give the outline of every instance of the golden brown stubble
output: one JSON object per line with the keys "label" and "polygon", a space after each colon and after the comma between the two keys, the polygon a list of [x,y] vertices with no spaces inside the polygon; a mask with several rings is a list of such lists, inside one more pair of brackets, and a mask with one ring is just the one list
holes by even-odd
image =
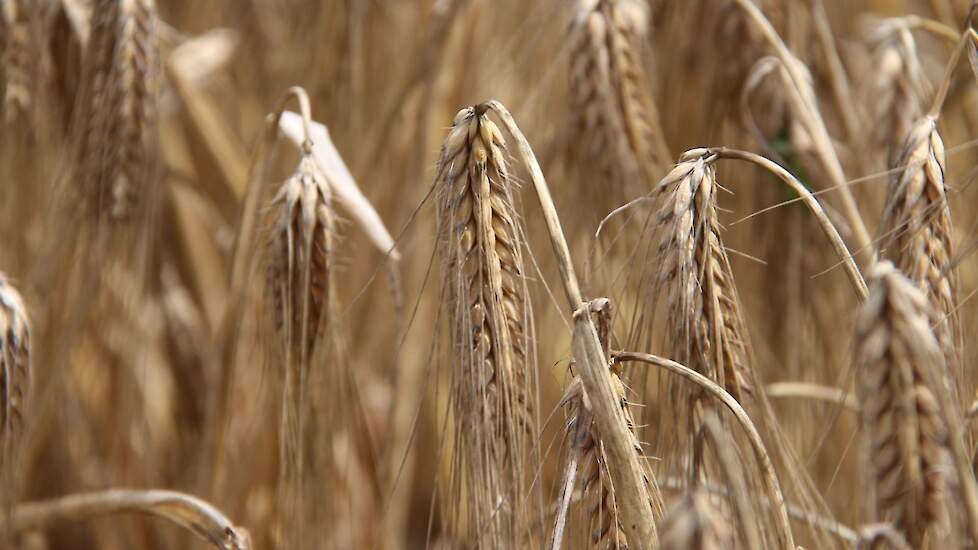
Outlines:
{"label": "golden brown stubble", "polygon": [[460,110],[443,145],[437,168],[439,219],[443,264],[443,284],[448,287],[454,370],[453,398],[455,427],[472,503],[468,527],[479,529],[479,545],[509,547],[519,546],[524,517],[519,513],[525,497],[526,456],[533,427],[530,399],[535,393],[527,350],[529,305],[527,301],[519,219],[513,203],[513,186],[505,160],[506,145],[501,132],[482,106]]}
{"label": "golden brown stubble", "polygon": [[931,329],[932,315],[926,296],[888,261],[871,269],[871,296],[861,310],[856,330],[855,359],[859,372],[863,425],[869,441],[868,457],[873,481],[875,514],[882,520],[893,522],[914,546],[918,548],[927,530],[944,521],[945,473],[950,460],[947,449],[947,430],[938,410],[939,405],[928,383],[926,369],[943,369],[943,358],[940,346]]}

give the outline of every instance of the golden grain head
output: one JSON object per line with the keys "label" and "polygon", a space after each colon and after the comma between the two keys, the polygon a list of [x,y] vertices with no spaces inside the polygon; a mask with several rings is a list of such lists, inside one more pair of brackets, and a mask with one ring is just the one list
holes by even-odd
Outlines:
{"label": "golden grain head", "polygon": [[872,73],[869,89],[869,104],[874,111],[873,138],[878,144],[894,149],[898,147],[923,112],[922,102],[926,88],[923,72],[919,61],[916,43],[910,29],[900,20],[884,22],[870,37],[876,44],[873,61],[877,70]]}
{"label": "golden grain head", "polygon": [[[216,0],[0,0],[0,273],[0,358],[0,547],[11,550],[169,548],[195,541],[220,550],[257,548],[725,550],[978,547],[977,415],[975,351],[966,337],[978,312],[973,160],[978,129],[977,81],[961,66],[966,55],[978,76],[978,34],[967,26],[971,0],[430,0],[410,1]],[[209,495],[214,506],[169,488]]]}
{"label": "golden grain head", "polygon": [[268,289],[273,306],[275,325],[287,342],[297,353],[312,356],[328,324],[334,230],[334,218],[331,191],[316,161],[309,155],[303,155],[295,171],[281,186],[272,202],[272,209],[277,215],[269,238]]}
{"label": "golden grain head", "polygon": [[947,349],[951,347],[955,305],[954,292],[955,283],[950,267],[953,255],[952,244],[953,227],[946,186],[946,156],[936,117],[925,116],[913,126],[894,162],[894,172],[888,188],[886,205],[881,226],[881,245],[885,256],[893,261],[894,265],[920,287],[935,312],[940,315],[936,329],[938,337]]}
{"label": "golden grain head", "polygon": [[932,390],[927,384],[927,372],[943,372],[943,354],[931,328],[932,315],[924,294],[889,262],[882,262],[870,272],[871,296],[860,312],[857,328],[855,348],[860,377],[863,422],[869,441],[869,460],[874,481],[875,509],[879,519],[895,524],[916,547],[928,530],[943,521],[947,463],[947,432]]}
{"label": "golden grain head", "polygon": [[574,109],[579,117],[583,153],[595,162],[604,178],[604,186],[588,190],[596,197],[624,197],[634,193],[647,191],[657,176],[657,170],[670,158],[658,114],[645,73],[640,47],[648,25],[648,15],[646,6],[630,0],[618,2],[583,0],[577,3],[571,31],[571,89]]}
{"label": "golden grain head", "polygon": [[499,499],[514,501],[525,489],[527,439],[533,428],[531,398],[535,393],[528,349],[528,305],[522,253],[522,229],[513,201],[514,185],[505,162],[506,144],[501,132],[482,105],[460,110],[442,147],[438,164],[439,216],[442,232],[443,283],[448,291],[453,357],[454,396],[457,437],[464,441],[463,453],[474,498],[469,524],[488,525],[480,539],[488,545],[516,545],[518,512],[513,508],[495,512]]}
{"label": "golden grain head", "polygon": [[659,219],[662,235],[659,247],[660,262],[658,284],[666,291],[671,344],[676,358],[718,383],[739,400],[743,391],[751,391],[749,350],[738,297],[726,251],[721,240],[717,208],[717,185],[713,160],[705,150],[691,150],[682,156],[678,165],[658,184],[658,191],[665,196]]}
{"label": "golden grain head", "polygon": [[0,273],[0,370],[0,389],[2,393],[3,408],[0,412],[4,445],[10,444],[11,438],[17,436],[13,432],[21,429],[25,419],[25,407],[31,380],[31,352],[30,329],[27,310],[18,291]]}

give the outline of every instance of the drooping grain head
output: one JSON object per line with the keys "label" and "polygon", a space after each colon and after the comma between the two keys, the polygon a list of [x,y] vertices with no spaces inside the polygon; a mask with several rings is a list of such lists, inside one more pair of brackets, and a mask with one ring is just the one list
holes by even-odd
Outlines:
{"label": "drooping grain head", "polygon": [[702,490],[694,489],[692,493],[684,496],[667,514],[660,528],[662,550],[726,550],[734,547],[734,538],[726,521],[709,500],[709,495]]}
{"label": "drooping grain head", "polygon": [[886,205],[881,226],[881,244],[883,255],[922,290],[937,316],[935,332],[949,358],[953,344],[954,279],[950,269],[952,253],[952,223],[945,183],[945,169],[946,163],[944,146],[934,117],[926,116],[914,125],[894,161],[895,172],[888,187]]}
{"label": "drooping grain head", "polygon": [[[31,380],[31,347],[29,321],[26,308],[18,291],[0,273],[0,393],[0,401],[2,405],[0,412],[0,432],[5,456],[20,434],[23,427],[25,416],[25,407]],[[0,462],[5,462],[1,457]]]}
{"label": "drooping grain head", "polygon": [[153,0],[97,0],[93,9],[91,37],[85,60],[79,126],[82,130],[77,161],[85,192],[98,199],[92,202],[97,214],[105,213],[111,221],[130,220],[150,190],[154,174],[158,136],[157,119],[159,76],[159,52],[156,8]]}
{"label": "drooping grain head", "polygon": [[910,131],[913,125],[923,113],[922,100],[925,82],[917,53],[916,43],[908,27],[897,20],[883,23],[869,39],[876,44],[873,57],[873,66],[877,69],[872,72],[867,100],[874,114],[873,139],[877,144],[885,147],[894,153]]}
{"label": "drooping grain head", "polygon": [[584,152],[620,190],[639,190],[644,193],[655,180],[657,170],[668,162],[669,155],[651,90],[643,68],[640,47],[648,25],[647,7],[632,0],[580,0],[577,4],[571,34],[574,49],[571,54],[571,84],[574,107],[579,117]]}
{"label": "drooping grain head", "polygon": [[934,394],[925,382],[925,369],[943,370],[943,358],[940,346],[931,329],[932,314],[925,295],[888,261],[873,267],[870,274],[871,292],[859,315],[855,345],[855,358],[858,371],[864,433],[869,440],[869,460],[875,495],[875,510],[880,520],[893,522],[914,547],[918,547],[926,531],[944,519],[945,473],[947,467],[946,432]]}
{"label": "drooping grain head", "polygon": [[272,305],[275,325],[285,343],[300,363],[305,364],[300,358],[308,359],[312,357],[328,324],[331,285],[334,224],[330,189],[318,165],[310,155],[304,154],[295,171],[283,184],[272,201],[272,208],[277,217],[268,240],[267,291]]}
{"label": "drooping grain head", "polygon": [[682,156],[679,164],[658,184],[658,192],[664,194],[664,205],[659,215],[660,232],[658,283],[667,295],[668,323],[673,357],[716,382],[739,400],[743,391],[750,391],[751,383],[749,349],[740,306],[728,258],[720,237],[720,226],[717,215],[716,182],[712,160],[703,150],[692,150]]}
{"label": "drooping grain head", "polygon": [[448,290],[452,338],[455,416],[457,435],[464,443],[465,462],[477,501],[470,524],[486,526],[479,540],[488,546],[516,544],[514,510],[493,512],[502,497],[515,507],[519,505],[525,474],[524,455],[528,448],[528,435],[532,430],[530,396],[535,394],[528,351],[529,311],[521,247],[522,232],[513,202],[513,184],[506,163],[506,144],[498,127],[481,106],[460,110],[441,151],[437,169],[439,219],[443,264],[443,283]]}

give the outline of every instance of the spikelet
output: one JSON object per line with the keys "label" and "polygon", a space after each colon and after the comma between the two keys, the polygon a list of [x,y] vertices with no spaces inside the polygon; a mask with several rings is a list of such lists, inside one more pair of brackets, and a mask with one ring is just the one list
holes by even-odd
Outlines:
{"label": "spikelet", "polygon": [[580,384],[576,384],[579,393],[571,403],[572,407],[570,431],[573,435],[573,443],[580,451],[582,503],[590,548],[612,549],[623,548],[627,546],[621,525],[607,463],[601,443],[596,434],[596,427],[591,416],[586,398]]}
{"label": "spikelet", "polygon": [[328,306],[330,298],[334,223],[330,190],[322,173],[315,161],[310,155],[304,153],[295,171],[283,184],[272,201],[272,208],[278,214],[269,243],[268,282],[268,293],[272,303],[275,325],[287,347],[297,360],[311,358],[328,323]]}
{"label": "spikelet", "polygon": [[728,550],[735,547],[732,533],[724,518],[712,505],[707,494],[700,489],[694,489],[692,493],[685,495],[667,514],[660,528],[662,550]]}
{"label": "spikelet", "polygon": [[912,34],[902,20],[895,20],[881,25],[869,39],[877,44],[874,53],[872,79],[867,99],[874,113],[873,140],[878,144],[885,146],[893,152],[905,138],[918,118],[924,113],[921,101],[924,91],[925,81],[917,54],[916,44]]}
{"label": "spikelet", "polygon": [[925,382],[924,370],[943,362],[941,349],[931,329],[931,310],[924,294],[887,261],[870,270],[871,294],[859,315],[855,345],[855,358],[860,380],[863,429],[869,440],[869,457],[874,483],[877,519],[891,522],[903,533],[914,548],[919,548],[927,528],[941,521],[944,515],[945,471],[947,467],[946,429],[937,408],[939,404]]}
{"label": "spikelet", "polygon": [[586,154],[597,162],[601,169],[619,188],[627,191],[629,187],[644,193],[656,178],[655,174],[670,158],[640,54],[641,39],[648,26],[646,8],[633,0],[578,0],[572,29],[571,84],[575,110],[579,113]]}
{"label": "spikelet", "polygon": [[452,353],[455,362],[453,395],[457,433],[472,502],[468,526],[478,529],[479,544],[485,547],[518,547],[518,523],[524,519],[517,509],[522,503],[526,471],[525,458],[532,421],[529,396],[535,394],[527,354],[529,316],[521,248],[521,231],[512,196],[513,185],[505,161],[505,143],[498,127],[489,118],[482,106],[463,109],[455,116],[454,125],[442,147],[438,165],[439,221],[444,269],[443,284],[448,287],[452,333]]}
{"label": "spikelet", "polygon": [[5,120],[10,121],[28,112],[32,103],[31,75],[38,70],[33,64],[30,48],[31,16],[37,8],[35,0],[6,0],[0,4],[0,46],[2,52],[3,111]]}
{"label": "spikelet", "polygon": [[888,186],[886,205],[881,226],[882,247],[886,258],[892,260],[896,267],[922,290],[936,315],[935,333],[944,348],[949,364],[953,341],[954,281],[950,272],[952,223],[945,187],[945,151],[935,117],[927,116],[917,122],[908,135],[892,166],[896,171]]}
{"label": "spikelet", "polygon": [[750,391],[749,350],[738,298],[728,258],[720,238],[720,227],[717,215],[715,170],[711,161],[702,150],[691,150],[682,156],[678,165],[659,183],[658,190],[667,196],[659,217],[662,235],[659,247],[660,267],[658,282],[667,292],[668,321],[674,358],[714,381],[740,401],[743,391]]}
{"label": "spikelet", "polygon": [[10,285],[4,275],[0,272],[0,387],[2,402],[0,413],[0,426],[2,430],[3,456],[0,461],[5,467],[11,451],[17,443],[23,428],[25,416],[25,402],[27,398],[31,380],[31,350],[29,322],[23,300],[15,288]]}
{"label": "spikelet", "polygon": [[85,59],[79,126],[82,133],[78,150],[78,165],[84,191],[98,198],[93,205],[97,213],[105,212],[110,220],[119,221],[130,219],[151,184],[158,137],[156,116],[158,96],[159,54],[156,34],[157,18],[154,0],[98,0],[94,6],[91,36]]}

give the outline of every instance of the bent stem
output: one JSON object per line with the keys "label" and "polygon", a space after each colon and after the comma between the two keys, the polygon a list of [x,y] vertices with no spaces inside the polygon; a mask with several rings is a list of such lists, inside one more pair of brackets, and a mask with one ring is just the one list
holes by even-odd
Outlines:
{"label": "bent stem", "polygon": [[[592,413],[603,442],[627,541],[639,548],[653,548],[657,546],[657,536],[650,498],[639,457],[632,445],[630,433],[607,374],[608,367],[592,319],[586,314],[576,315],[572,341],[573,354],[586,392],[592,404]],[[529,144],[510,113],[499,101],[492,100],[479,107],[494,111],[517,143],[517,149],[530,174],[547,226],[568,301],[571,311],[580,311],[583,299],[566,240],[546,180]]]}
{"label": "bent stem", "polygon": [[862,275],[844,241],[818,201],[810,191],[791,173],[776,163],[757,154],[723,147],[710,148],[709,152],[720,158],[744,160],[758,165],[775,175],[796,192],[813,214],[842,262],[850,282],[861,300],[865,301],[868,296],[868,288]]}
{"label": "bent stem", "polygon": [[747,414],[737,401],[725,390],[704,376],[685,366],[673,361],[649,354],[634,352],[618,352],[613,355],[613,361],[617,363],[626,361],[639,362],[663,368],[699,386],[727,407],[742,426],[748,436],[763,474],[772,504],[776,511],[786,548],[795,549],[795,545],[785,501],[781,487],[770,456],[765,447],[762,438]]}
{"label": "bent stem", "polygon": [[806,85],[808,78],[799,61],[792,53],[758,7],[750,0],[734,0],[750,17],[769,43],[784,66],[792,85],[788,86],[790,94],[801,99],[797,115],[801,120],[813,141],[815,152],[828,172],[834,186],[840,190],[842,201],[843,211],[854,232],[859,250],[873,250],[872,241],[858,208],[841,163],[835,150],[830,136],[816,104],[814,94],[810,86]]}
{"label": "bent stem", "polygon": [[978,35],[973,29],[968,28],[960,36],[945,69],[945,73],[928,115],[938,119],[940,115],[948,94],[953,78],[953,74],[963,53],[966,46],[970,42],[974,40],[978,40]]}
{"label": "bent stem", "polygon": [[65,496],[46,501],[28,503],[17,506],[10,517],[8,528],[11,533],[19,533],[41,529],[60,522],[86,520],[97,517],[125,513],[143,513],[164,519],[183,527],[220,550],[250,550],[251,544],[247,531],[234,525],[222,512],[207,502],[187,494],[165,490],[137,490],[116,489],[104,491],[75,494]]}

